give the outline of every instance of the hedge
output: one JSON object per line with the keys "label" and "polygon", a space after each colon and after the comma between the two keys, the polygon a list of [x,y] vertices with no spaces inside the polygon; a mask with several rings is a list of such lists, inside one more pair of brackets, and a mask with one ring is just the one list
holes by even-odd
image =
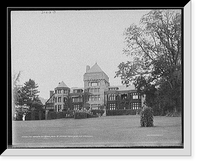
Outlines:
{"label": "hedge", "polygon": [[91,110],[92,114],[95,115],[100,114],[102,116],[104,112],[104,110]]}
{"label": "hedge", "polygon": [[23,114],[21,113],[17,113],[15,120],[18,121],[22,120]]}
{"label": "hedge", "polygon": [[75,119],[82,119],[87,118],[87,113],[85,112],[76,112],[74,116]]}
{"label": "hedge", "polygon": [[45,118],[44,111],[40,110],[42,111],[30,111],[26,114],[25,119],[26,120],[44,120]]}
{"label": "hedge", "polygon": [[130,109],[126,110],[107,110],[106,113],[107,116],[123,115],[136,115],[136,110],[133,110]]}
{"label": "hedge", "polygon": [[63,112],[66,112],[66,117],[69,118],[74,118],[74,110],[67,110]]}

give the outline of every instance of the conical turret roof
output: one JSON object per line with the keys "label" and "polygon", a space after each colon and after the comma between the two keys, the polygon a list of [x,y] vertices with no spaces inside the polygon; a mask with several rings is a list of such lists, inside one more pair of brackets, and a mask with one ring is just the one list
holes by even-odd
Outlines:
{"label": "conical turret roof", "polygon": [[59,82],[58,86],[55,88],[70,88],[68,87],[67,86],[63,81],[61,82]]}

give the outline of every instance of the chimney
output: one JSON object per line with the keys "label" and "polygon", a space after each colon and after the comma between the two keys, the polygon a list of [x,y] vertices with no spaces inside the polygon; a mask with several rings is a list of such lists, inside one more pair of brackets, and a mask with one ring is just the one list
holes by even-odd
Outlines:
{"label": "chimney", "polygon": [[88,64],[86,67],[86,71],[87,73],[89,69],[90,71],[90,66]]}
{"label": "chimney", "polygon": [[50,91],[50,98],[54,93],[54,91]]}

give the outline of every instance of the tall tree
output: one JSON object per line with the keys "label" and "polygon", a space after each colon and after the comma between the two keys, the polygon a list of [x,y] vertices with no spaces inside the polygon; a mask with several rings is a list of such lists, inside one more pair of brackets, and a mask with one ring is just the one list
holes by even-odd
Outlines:
{"label": "tall tree", "polygon": [[38,95],[39,92],[37,88],[38,88],[38,86],[35,82],[34,80],[30,79],[28,80],[30,81],[25,82],[23,87],[22,88],[22,93],[23,103],[29,106],[30,108],[30,110],[33,105],[38,103],[41,104],[39,100]]}
{"label": "tall tree", "polygon": [[152,10],[147,14],[142,17],[138,26],[133,24],[124,31],[126,47],[124,49],[124,54],[132,57],[132,61],[123,62],[118,66],[119,70],[116,72],[116,76],[121,77],[123,83],[128,85],[132,83],[135,84],[138,89],[139,90],[144,93],[148,93],[149,89],[153,89],[155,86],[157,93],[161,92],[165,102],[173,102],[173,107],[175,111],[179,108],[181,104],[182,74],[182,55],[181,46],[182,42],[181,31],[181,14],[180,10]]}

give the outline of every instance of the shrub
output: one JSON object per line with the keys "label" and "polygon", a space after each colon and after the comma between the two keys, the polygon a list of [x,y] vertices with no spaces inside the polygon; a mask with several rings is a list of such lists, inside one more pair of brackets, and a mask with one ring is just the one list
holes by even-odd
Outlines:
{"label": "shrub", "polygon": [[107,116],[123,115],[136,115],[136,110],[126,109],[128,110],[107,110],[106,113]]}
{"label": "shrub", "polygon": [[23,114],[21,113],[17,113],[16,118],[17,121],[20,120],[18,121],[22,120]]}
{"label": "shrub", "polygon": [[25,117],[25,120],[31,120],[31,112],[28,112]]}
{"label": "shrub", "polygon": [[102,116],[104,112],[104,110],[91,110],[91,111],[93,114],[94,115],[100,114]]}
{"label": "shrub", "polygon": [[152,108],[148,107],[145,107],[141,112],[141,114],[140,123],[142,127],[152,127],[153,125],[153,113]]}
{"label": "shrub", "polygon": [[87,113],[87,118],[95,118],[100,116],[92,114]]}
{"label": "shrub", "polygon": [[80,119],[87,118],[87,113],[83,112],[76,112],[74,118],[76,119]]}
{"label": "shrub", "polygon": [[66,117],[66,112],[57,112],[57,117],[56,115],[57,119],[64,118]]}
{"label": "shrub", "polygon": [[51,111],[50,113],[49,111],[47,118],[48,120],[52,119],[56,119],[57,117],[57,113],[53,111]]}
{"label": "shrub", "polygon": [[66,117],[69,118],[73,118],[74,116],[74,110],[69,110],[65,111],[66,113]]}
{"label": "shrub", "polygon": [[36,116],[36,112],[35,111],[31,111],[31,120],[35,120]]}

